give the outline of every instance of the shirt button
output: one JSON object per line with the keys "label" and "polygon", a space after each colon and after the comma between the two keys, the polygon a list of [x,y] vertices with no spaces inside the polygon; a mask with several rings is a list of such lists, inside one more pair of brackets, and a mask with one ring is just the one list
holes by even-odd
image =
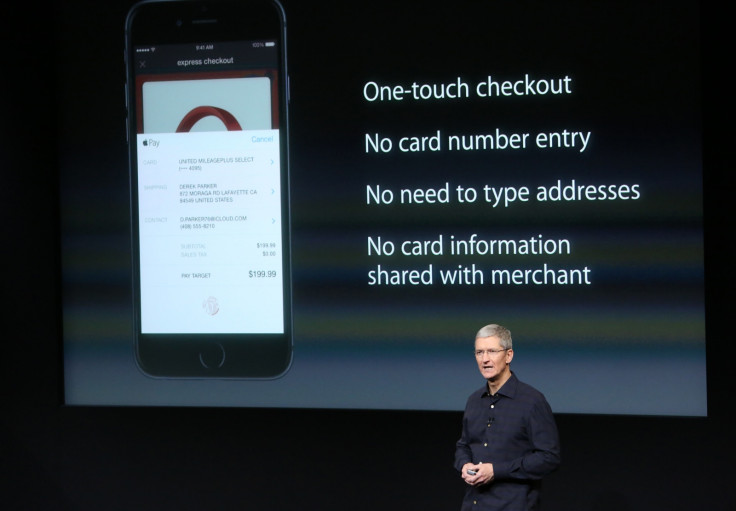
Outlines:
{"label": "shirt button", "polygon": [[484,447],[487,447],[488,444],[486,443],[484,443]]}
{"label": "shirt button", "polygon": [[495,408],[495,405],[491,405],[490,408]]}
{"label": "shirt button", "polygon": [[476,499],[475,501],[474,499],[473,504],[476,505],[477,503]]}

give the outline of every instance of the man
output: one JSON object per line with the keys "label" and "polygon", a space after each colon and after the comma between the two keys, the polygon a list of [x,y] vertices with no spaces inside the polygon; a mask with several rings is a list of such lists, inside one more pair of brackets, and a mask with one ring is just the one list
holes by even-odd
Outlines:
{"label": "man", "polygon": [[455,468],[460,471],[467,488],[461,510],[528,511],[539,509],[539,491],[541,478],[558,468],[561,459],[558,434],[552,411],[544,396],[534,388],[518,380],[509,367],[514,355],[510,331],[499,325],[491,324],[480,329],[475,338],[475,354],[479,370],[488,383],[469,397],[463,418],[462,436],[456,445]]}

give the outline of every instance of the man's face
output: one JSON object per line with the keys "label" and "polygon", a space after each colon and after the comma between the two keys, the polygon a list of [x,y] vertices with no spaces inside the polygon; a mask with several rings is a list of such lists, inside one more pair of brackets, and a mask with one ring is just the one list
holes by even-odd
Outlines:
{"label": "man's face", "polygon": [[496,336],[490,336],[492,337],[478,338],[475,341],[476,360],[480,371],[486,380],[493,381],[507,375],[510,371],[509,365],[513,357],[513,349],[502,350],[500,339]]}

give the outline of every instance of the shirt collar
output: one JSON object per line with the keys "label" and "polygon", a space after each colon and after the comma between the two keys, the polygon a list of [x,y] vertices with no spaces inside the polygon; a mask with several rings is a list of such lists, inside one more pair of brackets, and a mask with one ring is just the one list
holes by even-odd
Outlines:
{"label": "shirt collar", "polygon": [[[509,398],[514,398],[516,393],[518,384],[518,380],[513,372],[509,378],[502,386],[497,392],[496,395],[502,395]],[[485,388],[485,392],[481,393],[481,398],[488,397],[490,396],[487,383],[486,382]]]}

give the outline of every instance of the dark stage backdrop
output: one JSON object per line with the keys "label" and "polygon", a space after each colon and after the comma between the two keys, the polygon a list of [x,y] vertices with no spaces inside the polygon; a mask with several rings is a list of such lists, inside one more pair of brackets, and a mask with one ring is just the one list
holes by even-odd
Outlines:
{"label": "dark stage backdrop", "polygon": [[[460,425],[460,411],[336,410],[307,408],[64,406],[63,335],[62,308],[69,282],[61,254],[67,254],[61,233],[69,218],[63,191],[73,176],[60,173],[74,161],[94,160],[103,189],[84,200],[106,215],[86,215],[78,221],[94,244],[109,242],[112,249],[93,253],[79,267],[100,269],[83,287],[93,289],[96,323],[76,325],[80,332],[98,328],[98,337],[123,338],[128,325],[115,311],[127,289],[127,213],[119,208],[128,199],[121,86],[103,86],[123,79],[122,36],[114,34],[129,5],[92,2],[65,2],[51,5],[21,4],[3,35],[7,53],[4,87],[7,122],[2,124],[3,166],[6,200],[2,200],[6,304],[3,309],[5,362],[1,378],[5,405],[0,416],[0,476],[4,507],[11,509],[113,510],[290,509],[457,509],[464,489],[450,465]],[[734,477],[733,421],[727,417],[734,388],[730,374],[730,311],[733,214],[730,173],[727,94],[721,73],[729,53],[724,18],[711,10],[704,11],[703,50],[705,265],[705,332],[708,338],[708,418],[562,413],[557,414],[563,445],[563,466],[544,483],[544,510],[553,511],[734,509],[736,502],[729,486]],[[676,400],[689,390],[693,371],[701,375],[700,355],[668,389]],[[641,389],[627,389],[626,370],[608,398],[623,403]],[[472,360],[465,361],[469,389],[478,385]],[[123,350],[111,342],[99,362],[118,357]],[[534,341],[519,331],[518,362],[522,361],[522,340]],[[130,383],[117,373],[109,377],[121,388]],[[286,4],[287,9],[309,10],[308,2]],[[381,392],[372,380],[361,382],[366,391]],[[671,10],[671,2],[653,4],[659,13]],[[475,327],[458,320],[468,339]],[[97,41],[81,50],[74,47],[79,40]],[[329,77],[330,62],[322,60],[320,69]],[[567,375],[565,367],[550,368],[551,374]],[[464,387],[452,400],[465,401]],[[296,297],[296,303],[309,303],[309,297]],[[74,127],[68,121],[76,116],[81,125]],[[435,366],[438,380],[445,368]],[[541,385],[552,396],[554,386]],[[367,154],[356,156],[366,166]],[[357,210],[360,199],[348,201]],[[656,383],[654,374],[643,386]],[[105,239],[101,232],[118,232]]]}
{"label": "dark stage backdrop", "polygon": [[479,385],[471,352],[474,332],[489,321],[508,325],[517,340],[514,368],[520,378],[543,390],[556,412],[573,413],[702,416],[707,415],[699,10],[696,3],[624,2],[398,2],[377,0],[369,2],[286,2],[290,94],[292,246],[294,332],[292,365],[286,374],[275,380],[150,378],[136,364],[132,306],[128,167],[125,137],[123,26],[129,2],[108,2],[103,15],[84,2],[60,5],[56,57],[65,401],[73,405],[173,405],[428,410],[460,410],[466,395]]}

